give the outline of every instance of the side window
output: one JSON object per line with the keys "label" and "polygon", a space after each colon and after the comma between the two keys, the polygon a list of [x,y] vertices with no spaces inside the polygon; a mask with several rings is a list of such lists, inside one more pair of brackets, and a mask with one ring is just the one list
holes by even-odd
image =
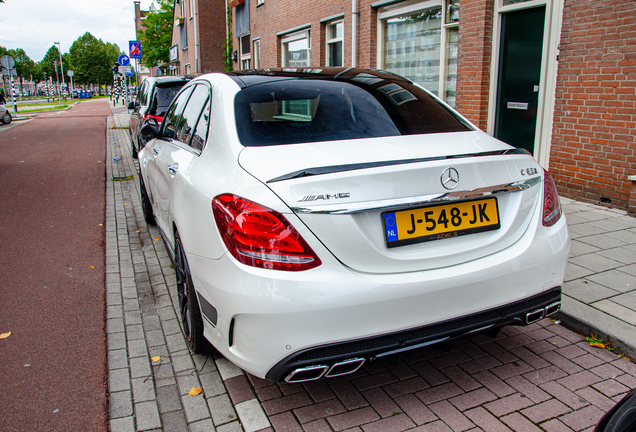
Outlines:
{"label": "side window", "polygon": [[179,126],[182,113],[190,95],[192,92],[193,87],[189,87],[178,96],[171,104],[167,111],[162,124],[162,135],[169,138],[177,138],[177,132],[180,128]]}
{"label": "side window", "polygon": [[211,98],[208,98],[207,102],[200,116],[193,135],[190,145],[194,148],[202,151],[205,146],[206,141],[209,128],[210,113],[211,103]]}
{"label": "side window", "polygon": [[150,84],[147,82],[145,82],[142,87],[141,92],[141,105],[147,106],[148,104],[148,95],[150,87]]}
{"label": "side window", "polygon": [[185,144],[189,144],[203,108],[209,96],[209,91],[207,86],[203,85],[197,85],[194,90],[183,112],[179,125],[176,138],[179,141]]}

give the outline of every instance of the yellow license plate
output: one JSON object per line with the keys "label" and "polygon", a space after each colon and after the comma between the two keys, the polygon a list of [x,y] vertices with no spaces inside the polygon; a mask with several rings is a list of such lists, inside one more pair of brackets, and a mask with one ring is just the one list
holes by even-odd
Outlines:
{"label": "yellow license plate", "polygon": [[421,242],[449,238],[472,233],[499,229],[500,227],[497,199],[493,197],[483,199],[431,206],[394,212],[383,213],[386,243],[388,247],[392,247]]}

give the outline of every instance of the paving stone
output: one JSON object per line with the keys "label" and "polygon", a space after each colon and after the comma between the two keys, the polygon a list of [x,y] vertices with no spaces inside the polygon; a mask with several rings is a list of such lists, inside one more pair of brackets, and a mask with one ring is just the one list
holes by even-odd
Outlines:
{"label": "paving stone", "polygon": [[273,416],[269,417],[272,426],[276,431],[293,432],[303,432],[303,429],[290,411]]}
{"label": "paving stone", "polygon": [[478,407],[463,413],[471,420],[471,421],[485,431],[490,432],[507,432],[511,430],[504,425],[504,424],[491,414],[482,407]]}
{"label": "paving stone", "polygon": [[381,372],[366,376],[353,379],[352,382],[357,389],[361,391],[367,390],[372,388],[384,386],[398,381],[394,374],[390,370],[386,370]]}
{"label": "paving stone", "polygon": [[395,415],[401,411],[397,404],[380,388],[376,388],[362,392],[363,396],[368,400],[372,408],[383,418],[389,417]]}
{"label": "paving stone", "polygon": [[194,396],[186,395],[181,397],[181,403],[184,409],[186,419],[188,423],[204,419],[210,417],[210,412],[208,408],[208,404],[203,394],[199,394],[198,396]]}
{"label": "paving stone", "polygon": [[131,389],[130,383],[129,372],[127,368],[123,368],[125,369],[109,370],[109,390],[112,392],[116,392]]}
{"label": "paving stone", "polygon": [[416,396],[409,394],[395,399],[395,401],[402,410],[418,425],[420,425],[431,422],[437,419],[437,416],[420,401]]}
{"label": "paving stone", "polygon": [[207,400],[210,413],[215,426],[225,424],[233,421],[237,419],[237,416],[235,411],[228,396],[226,394],[214,397]]}
{"label": "paving stone", "polygon": [[228,360],[224,358],[221,358],[216,361],[216,366],[221,376],[224,381],[230,378],[238,376],[243,375],[243,371]]}
{"label": "paving stone", "polygon": [[[230,423],[219,426],[216,428],[216,432],[243,432],[242,428],[239,422],[235,421]],[[263,432],[272,432],[270,431],[264,430]]]}
{"label": "paving stone", "polygon": [[549,395],[531,382],[520,376],[516,376],[504,381],[509,385],[514,388],[521,393],[531,399],[534,403],[539,403],[544,401],[550,399]]}
{"label": "paving stone", "polygon": [[218,372],[211,372],[213,373],[201,374],[199,376],[199,380],[207,398],[217,396],[226,393],[226,390]]}
{"label": "paving stone", "polygon": [[447,401],[442,401],[435,403],[428,406],[430,410],[449,426],[450,426],[453,431],[465,431],[474,427],[475,425],[452,405]]}
{"label": "paving stone", "polygon": [[344,413],[327,418],[328,422],[335,431],[340,431],[348,429],[378,420],[381,418],[377,414],[371,407],[366,407]]}
{"label": "paving stone", "polygon": [[588,279],[593,275],[588,276],[588,277],[565,282],[563,286],[563,293],[587,304],[591,304],[600,300],[612,297],[620,293],[619,291],[610,288],[594,282]]}
{"label": "paving stone", "polygon": [[113,369],[119,369],[128,367],[127,349],[123,348],[125,349],[120,349],[108,351],[108,368],[112,370]]}
{"label": "paving stone", "polygon": [[448,400],[460,411],[464,411],[468,409],[477,407],[498,398],[488,390],[484,388],[481,388],[476,390],[466,393],[450,399]]}
{"label": "paving stone", "polygon": [[431,387],[420,377],[418,376],[416,377],[384,386],[383,388],[390,397],[394,398],[400,396],[417,392],[425,389]]}
{"label": "paving stone", "polygon": [[[215,430],[214,425],[211,419],[207,419],[196,422],[190,423],[189,426],[189,432],[211,432]],[[221,429],[216,428],[217,432]]]}
{"label": "paving stone", "polygon": [[319,403],[328,400],[333,399],[336,397],[334,393],[326,383],[324,380],[321,380],[304,383],[303,385],[308,394],[312,399],[315,402]]}
{"label": "paving stone", "polygon": [[556,399],[551,399],[549,400],[532,406],[521,411],[521,413],[529,419],[535,424],[537,424],[553,418],[557,418],[561,415],[571,412],[573,410]]}
{"label": "paving stone", "polygon": [[580,431],[591,426],[596,425],[598,421],[602,416],[605,413],[597,407],[592,405],[590,405],[581,409],[562,416],[558,419],[566,425],[576,431]]}
{"label": "paving stone", "polygon": [[424,403],[428,405],[432,403],[447,399],[461,394],[464,392],[454,383],[449,383],[438,386],[416,393],[416,396]]}
{"label": "paving stone", "polygon": [[161,415],[161,418],[163,426],[162,431],[165,432],[180,432],[187,431],[188,428],[185,417],[183,413],[179,411],[173,411]]}
{"label": "paving stone", "polygon": [[436,386],[440,384],[446,383],[450,380],[437,369],[430,364],[430,363],[426,361],[422,361],[417,363],[411,364],[412,369],[418,373],[430,386]]}
{"label": "paving stone", "polygon": [[511,428],[515,431],[534,432],[541,432],[541,429],[534,425],[528,420],[519,413],[513,413],[509,415],[501,418],[500,420]]}
{"label": "paving stone", "polygon": [[257,399],[252,399],[235,405],[235,408],[242,425],[245,432],[253,432],[261,430],[270,426],[270,423]]}
{"label": "paving stone", "polygon": [[112,419],[124,417],[128,417],[133,415],[133,411],[132,396],[130,391],[122,391],[120,392],[110,393],[110,418]]}
{"label": "paving stone", "polygon": [[609,398],[598,391],[590,387],[587,387],[577,391],[576,392],[577,395],[585,399],[592,404],[597,407],[606,412],[610,410],[615,404],[615,402]]}
{"label": "paving stone", "polygon": [[309,423],[321,418],[325,418],[333,415],[337,415],[347,411],[340,401],[336,399],[330,400],[319,403],[317,403],[293,410],[293,413],[301,424]]}
{"label": "paving stone", "polygon": [[534,370],[534,368],[523,361],[519,360],[511,363],[497,367],[491,368],[489,371],[495,375],[500,379],[505,380],[511,377],[527,373]]}
{"label": "paving stone", "polygon": [[255,395],[247,378],[243,373],[241,375],[230,378],[224,381],[228,393],[234,405],[238,404],[245,401],[255,398]]}
{"label": "paving stone", "polygon": [[467,391],[471,391],[481,387],[481,384],[457,366],[452,366],[443,370],[443,373],[453,382],[459,386],[462,390]]}
{"label": "paving stone", "polygon": [[169,412],[171,411],[182,410],[181,399],[176,385],[167,386],[159,387],[156,390],[157,401],[160,412],[163,413]]}
{"label": "paving stone", "polygon": [[308,395],[304,392],[302,392],[263,402],[262,405],[265,411],[268,415],[272,415],[291,410],[312,404],[312,402]]}
{"label": "paving stone", "polygon": [[363,407],[369,405],[365,398],[361,394],[349,381],[344,381],[340,382],[331,384],[331,388],[339,399],[348,410],[352,410]]}
{"label": "paving stone", "polygon": [[130,417],[111,419],[109,423],[111,431],[124,432],[136,432],[134,424],[134,417],[130,415]]}
{"label": "paving stone", "polygon": [[138,431],[143,431],[161,428],[161,421],[157,405],[155,401],[148,401],[150,402],[135,403],[135,414]]}
{"label": "paving stone", "polygon": [[398,415],[387,418],[366,424],[362,425],[361,427],[364,432],[400,432],[405,430],[410,429],[415,426],[415,423],[407,416],[403,414]]}
{"label": "paving stone", "polygon": [[484,405],[485,408],[496,416],[501,417],[507,414],[532,406],[534,403],[527,397],[518,393],[491,402]]}
{"label": "paving stone", "polygon": [[180,394],[183,396],[189,393],[193,386],[202,388],[197,375],[193,373],[179,373],[175,375],[175,376]]}
{"label": "paving stone", "polygon": [[156,399],[154,388],[154,380],[148,377],[143,378],[136,378],[132,379],[132,385],[133,395],[135,402],[142,402]]}
{"label": "paving stone", "polygon": [[588,386],[595,384],[601,380],[599,377],[585,370],[578,373],[558,380],[557,382],[561,384],[572,391],[575,391]]}

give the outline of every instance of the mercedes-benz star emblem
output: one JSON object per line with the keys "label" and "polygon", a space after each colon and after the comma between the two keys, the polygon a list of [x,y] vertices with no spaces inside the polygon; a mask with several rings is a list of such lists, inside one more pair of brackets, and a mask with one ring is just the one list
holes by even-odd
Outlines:
{"label": "mercedes-benz star emblem", "polygon": [[459,172],[454,168],[450,167],[445,169],[441,176],[441,183],[446,189],[451,190],[455,189],[458,185],[459,181]]}

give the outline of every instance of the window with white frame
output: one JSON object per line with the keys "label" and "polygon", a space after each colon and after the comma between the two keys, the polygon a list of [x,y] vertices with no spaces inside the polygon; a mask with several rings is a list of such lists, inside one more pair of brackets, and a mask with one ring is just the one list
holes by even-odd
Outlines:
{"label": "window with white frame", "polygon": [[328,23],[326,26],[327,59],[327,66],[331,66],[338,67],[343,66],[344,21],[340,20],[335,22]]}
{"label": "window with white frame", "polygon": [[251,69],[251,46],[250,35],[240,37],[240,50],[241,70]]}
{"label": "window with white frame", "polygon": [[282,37],[282,49],[283,67],[306,67],[311,64],[310,33],[309,29],[298,32]]}
{"label": "window with white frame", "polygon": [[459,10],[460,0],[433,0],[421,2],[406,1],[379,8],[378,13],[379,24],[378,29],[381,43],[378,67],[402,75],[416,82],[451,105],[455,105],[455,88],[456,84]]}
{"label": "window with white frame", "polygon": [[254,39],[253,42],[252,58],[253,62],[253,68],[258,69],[261,67],[260,64],[260,39]]}

